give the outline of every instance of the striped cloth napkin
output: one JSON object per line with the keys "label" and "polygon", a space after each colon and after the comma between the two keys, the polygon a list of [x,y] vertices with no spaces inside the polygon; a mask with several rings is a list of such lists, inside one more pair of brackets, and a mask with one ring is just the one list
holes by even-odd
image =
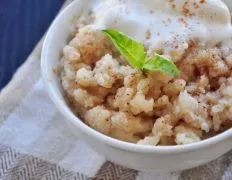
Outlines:
{"label": "striped cloth napkin", "polygon": [[125,168],[107,161],[103,156],[96,153],[84,142],[73,135],[68,129],[64,122],[64,118],[57,110],[49,98],[45,89],[43,81],[41,78],[40,59],[42,40],[41,40],[26,61],[16,73],[9,85],[4,88],[0,94],[0,180],[64,180],[83,180],[87,179],[106,180],[172,180],[217,180],[221,179],[226,180],[232,180],[232,152],[231,152],[216,160],[206,165],[193,169],[180,172],[167,173],[165,174],[140,172],[130,169]]}

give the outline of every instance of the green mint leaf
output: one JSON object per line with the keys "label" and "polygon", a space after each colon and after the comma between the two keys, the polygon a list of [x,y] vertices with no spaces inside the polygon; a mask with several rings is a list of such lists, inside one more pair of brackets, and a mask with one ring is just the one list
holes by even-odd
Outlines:
{"label": "green mint leaf", "polygon": [[143,67],[144,70],[155,71],[161,71],[170,75],[179,76],[180,72],[179,70],[173,62],[169,60],[164,57],[157,54],[155,54],[150,60],[146,61]]}
{"label": "green mint leaf", "polygon": [[146,54],[143,46],[142,43],[136,41],[132,39],[126,35],[114,29],[105,29],[107,30],[102,30],[112,41],[113,43],[124,57],[129,63],[132,66],[136,68],[142,69],[143,65],[144,65],[145,61]]}
{"label": "green mint leaf", "polygon": [[180,72],[176,66],[173,62],[160,55],[156,54],[149,60],[145,61],[147,55],[142,44],[142,43],[136,41],[132,39],[126,35],[114,29],[105,29],[107,30],[102,30],[111,40],[113,43],[124,57],[129,63],[130,65],[134,67],[142,70],[157,71],[161,71],[168,74],[176,76],[179,76]]}

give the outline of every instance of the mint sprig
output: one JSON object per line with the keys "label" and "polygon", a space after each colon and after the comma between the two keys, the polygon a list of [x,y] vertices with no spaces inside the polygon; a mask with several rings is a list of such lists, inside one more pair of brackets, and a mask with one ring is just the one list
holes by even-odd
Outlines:
{"label": "mint sprig", "polygon": [[180,72],[174,63],[168,59],[160,55],[156,54],[150,59],[146,60],[147,54],[143,46],[143,44],[132,39],[128,36],[114,29],[104,29],[106,30],[102,30],[111,40],[116,47],[124,57],[129,63],[130,65],[134,67],[142,70],[155,71],[161,71],[170,75],[179,76]]}

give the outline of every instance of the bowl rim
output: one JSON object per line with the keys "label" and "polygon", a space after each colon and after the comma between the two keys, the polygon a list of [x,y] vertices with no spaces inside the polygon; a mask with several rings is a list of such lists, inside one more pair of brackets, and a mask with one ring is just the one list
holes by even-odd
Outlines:
{"label": "bowl rim", "polygon": [[75,7],[75,3],[80,2],[77,0],[70,3],[67,7],[62,10],[52,23],[45,37],[42,49],[41,58],[41,70],[43,79],[45,83],[46,88],[50,97],[58,109],[63,115],[66,119],[78,127],[79,130],[91,137],[104,144],[106,144],[115,148],[118,148],[122,150],[131,152],[150,153],[156,153],[165,154],[172,153],[189,152],[193,151],[213,145],[221,141],[224,141],[232,137],[232,128],[217,135],[201,141],[190,144],[183,145],[167,146],[158,146],[140,145],[116,139],[101,133],[87,125],[81,120],[72,112],[70,108],[66,107],[56,93],[55,88],[51,82],[51,78],[49,74],[48,66],[49,56],[48,58],[49,50],[48,46],[50,43],[50,37],[54,30],[57,30],[56,25],[71,8]]}

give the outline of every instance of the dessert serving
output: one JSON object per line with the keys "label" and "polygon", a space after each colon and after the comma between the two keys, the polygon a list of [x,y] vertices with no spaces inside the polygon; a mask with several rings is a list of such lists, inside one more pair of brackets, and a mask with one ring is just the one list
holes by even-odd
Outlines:
{"label": "dessert serving", "polygon": [[66,99],[73,112],[92,128],[111,137],[125,141],[146,145],[182,145],[196,142],[215,135],[232,127],[232,32],[230,11],[221,0],[127,0],[104,0],[89,4],[87,10],[82,13],[62,53],[60,78]]}

